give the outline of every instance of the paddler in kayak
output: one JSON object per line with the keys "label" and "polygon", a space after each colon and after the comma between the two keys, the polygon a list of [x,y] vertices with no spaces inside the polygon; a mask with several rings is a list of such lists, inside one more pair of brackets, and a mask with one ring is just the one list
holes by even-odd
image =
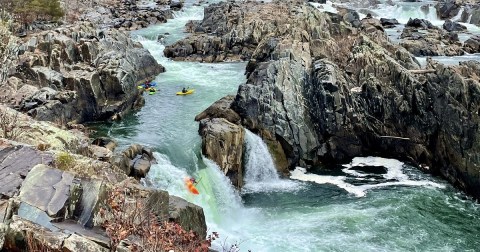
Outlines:
{"label": "paddler in kayak", "polygon": [[145,83],[144,86],[145,84],[145,89],[147,90],[152,86],[151,83],[152,80],[149,78],[148,78]]}
{"label": "paddler in kayak", "polygon": [[182,93],[187,93],[187,89],[184,87],[183,86]]}

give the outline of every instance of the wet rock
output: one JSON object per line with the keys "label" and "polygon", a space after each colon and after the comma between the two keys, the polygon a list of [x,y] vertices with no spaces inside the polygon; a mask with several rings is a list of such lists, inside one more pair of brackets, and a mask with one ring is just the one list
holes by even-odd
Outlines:
{"label": "wet rock", "polygon": [[424,19],[417,19],[419,18],[412,19],[410,18],[406,25],[406,27],[410,27],[426,29],[430,29],[434,28],[433,24],[429,21]]}
{"label": "wet rock", "polygon": [[204,216],[203,209],[200,207],[191,203],[190,203],[183,199],[175,196],[169,195],[169,218],[170,220],[180,224],[185,230],[192,230],[200,236],[198,237],[206,237],[207,233],[207,229]]}
{"label": "wet rock", "polygon": [[437,15],[442,19],[449,19],[456,16],[459,13],[461,6],[459,3],[458,5],[456,0],[442,0],[437,3],[436,8]]}
{"label": "wet rock", "polygon": [[474,35],[476,36],[473,36],[466,41],[464,43],[464,49],[469,53],[480,53],[480,36],[478,35]]}
{"label": "wet rock", "polygon": [[145,177],[149,170],[152,164],[155,163],[155,159],[151,150],[138,144],[133,144],[121,153],[116,153],[112,158],[112,163],[118,167],[125,172],[125,174],[139,178]]}
{"label": "wet rock", "polygon": [[383,27],[388,28],[392,28],[399,24],[398,20],[396,19],[381,18],[380,21]]}
{"label": "wet rock", "polygon": [[467,30],[467,27],[463,25],[456,22],[453,22],[449,20],[446,20],[444,24],[443,23],[443,27],[446,31],[450,32],[455,31],[463,31]]}
{"label": "wet rock", "polygon": [[229,177],[235,187],[240,188],[243,186],[243,172],[242,163],[243,147],[245,135],[243,127],[233,124],[225,119],[223,118],[215,118],[211,119],[204,119],[200,121],[199,132],[202,138],[202,152],[205,156],[218,164],[220,168],[227,177]]}
{"label": "wet rock", "polygon": [[235,111],[231,109],[231,105],[235,98],[234,96],[230,95],[229,95],[217,101],[205,110],[199,114],[195,117],[195,121],[200,121],[207,118],[224,118],[228,121],[235,124],[239,124],[240,122],[240,117]]}
{"label": "wet rock", "polygon": [[132,160],[133,165],[133,169],[132,169],[134,177],[141,178],[145,177],[149,171],[151,166],[151,163],[148,157],[144,157],[143,155],[140,155],[138,156]]}
{"label": "wet rock", "polygon": [[183,7],[183,3],[179,1],[172,1],[170,4],[170,9],[175,10],[173,11],[177,11],[179,10]]}

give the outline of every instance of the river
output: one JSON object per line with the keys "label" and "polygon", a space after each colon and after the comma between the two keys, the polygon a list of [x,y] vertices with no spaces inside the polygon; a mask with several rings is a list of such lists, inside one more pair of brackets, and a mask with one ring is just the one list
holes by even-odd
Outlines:
{"label": "river", "polygon": [[[243,251],[477,251],[480,247],[480,206],[444,181],[425,174],[396,160],[371,157],[357,158],[338,169],[318,169],[306,174],[301,168],[294,171],[293,176],[304,181],[279,178],[274,171],[273,164],[262,140],[247,131],[246,186],[242,192],[235,191],[216,165],[201,155],[201,140],[198,134],[198,123],[194,121],[194,117],[218,99],[228,94],[235,94],[239,85],[245,81],[244,71],[245,63],[208,64],[171,61],[163,56],[164,45],[172,43],[188,35],[182,31],[187,20],[200,20],[203,16],[203,7],[194,5],[187,1],[184,10],[175,13],[175,18],[164,24],[152,26],[132,33],[133,38],[142,43],[167,70],[155,78],[160,90],[154,95],[146,95],[146,104],[141,110],[131,114],[119,122],[98,126],[100,132],[117,140],[121,146],[138,143],[153,147],[158,163],[152,168],[144,182],[147,186],[168,190],[170,194],[180,196],[204,208],[209,232],[217,231],[221,238],[214,243],[214,248],[221,251],[235,243]],[[435,19],[434,14],[415,11],[420,5],[413,3],[397,3],[389,17],[398,17],[401,22],[409,15],[421,15],[425,18]],[[199,196],[194,196],[186,191],[183,180],[187,176],[197,176]],[[192,96],[175,96],[176,92],[187,86],[196,90]],[[164,39],[158,43],[157,35],[164,35]]]}

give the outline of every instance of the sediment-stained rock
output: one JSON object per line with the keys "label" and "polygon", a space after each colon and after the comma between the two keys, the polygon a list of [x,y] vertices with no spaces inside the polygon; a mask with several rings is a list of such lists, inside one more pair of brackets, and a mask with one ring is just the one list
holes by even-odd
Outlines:
{"label": "sediment-stained rock", "polygon": [[208,158],[217,163],[225,175],[229,177],[235,187],[240,188],[243,186],[243,170],[242,163],[243,147],[245,135],[243,127],[232,123],[223,118],[215,118],[211,119],[204,119],[200,121],[199,132],[202,138],[202,153]]}

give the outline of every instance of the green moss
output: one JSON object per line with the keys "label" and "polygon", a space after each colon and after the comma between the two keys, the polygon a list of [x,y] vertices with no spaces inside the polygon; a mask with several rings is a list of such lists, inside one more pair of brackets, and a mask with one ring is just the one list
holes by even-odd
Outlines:
{"label": "green moss", "polygon": [[70,153],[66,152],[60,152],[56,155],[55,162],[56,168],[60,169],[61,170],[68,170],[72,167],[75,166],[75,160],[73,156]]}

